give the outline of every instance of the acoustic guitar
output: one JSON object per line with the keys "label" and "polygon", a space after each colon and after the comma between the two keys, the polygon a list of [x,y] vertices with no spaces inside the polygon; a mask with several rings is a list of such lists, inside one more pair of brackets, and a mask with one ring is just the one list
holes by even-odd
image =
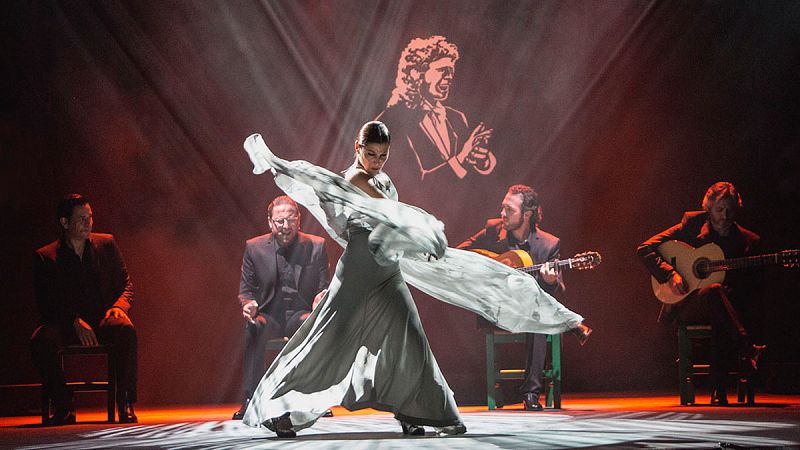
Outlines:
{"label": "acoustic guitar", "polygon": [[662,243],[657,250],[663,259],[673,266],[689,288],[686,294],[674,294],[670,288],[669,282],[659,283],[655,277],[650,277],[654,294],[662,302],[666,304],[676,304],[695,291],[715,283],[721,283],[725,277],[725,271],[731,270],[770,265],[782,265],[786,267],[800,267],[800,250],[785,250],[775,253],[744,257],[726,259],[722,249],[714,243],[709,243],[697,248],[680,241],[673,240]]}
{"label": "acoustic guitar", "polygon": [[601,255],[597,252],[592,251],[576,254],[574,257],[562,260],[556,260],[535,264],[532,260],[530,254],[522,250],[512,250],[499,254],[483,249],[472,249],[476,252],[523,272],[531,274],[539,271],[541,267],[547,265],[561,269],[570,269],[583,270],[592,269],[601,263]]}

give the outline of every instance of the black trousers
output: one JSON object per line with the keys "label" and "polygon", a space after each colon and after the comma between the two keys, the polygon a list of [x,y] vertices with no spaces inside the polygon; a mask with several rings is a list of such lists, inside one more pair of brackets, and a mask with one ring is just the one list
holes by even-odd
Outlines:
{"label": "black trousers", "polygon": [[541,334],[529,333],[526,337],[526,356],[525,379],[520,388],[520,393],[524,394],[531,393],[538,397],[542,393],[543,384],[542,380],[546,357],[547,349],[547,335]]}
{"label": "black trousers", "polygon": [[[727,373],[736,366],[737,359],[742,353],[746,355],[751,342],[747,332],[742,324],[739,313],[734,308],[724,287],[716,283],[700,290],[695,294],[685,299],[679,304],[678,321],[683,324],[710,324],[712,329],[711,336],[710,373],[712,383],[715,388],[723,388]],[[750,365],[743,365],[740,370],[750,371]]]}
{"label": "black trousers", "polygon": [[[74,330],[70,326],[60,327],[49,325],[41,325],[34,332],[31,338],[31,352],[33,361],[40,374],[44,390],[53,399],[56,409],[72,408],[72,399],[66,389],[66,382],[61,363],[60,350],[69,345],[79,345],[80,343]],[[112,347],[109,357],[116,363],[118,388],[117,401],[126,400],[133,402],[137,400],[138,344],[136,332],[131,321],[123,317],[111,317],[102,321],[93,328],[99,342]]]}
{"label": "black trousers", "polygon": [[301,310],[296,312],[289,317],[285,326],[279,322],[271,315],[260,314],[255,317],[255,324],[247,322],[245,329],[244,364],[243,383],[244,399],[252,398],[256,387],[265,373],[267,368],[266,358],[267,354],[266,345],[269,340],[285,336],[290,337],[298,330],[310,312]]}

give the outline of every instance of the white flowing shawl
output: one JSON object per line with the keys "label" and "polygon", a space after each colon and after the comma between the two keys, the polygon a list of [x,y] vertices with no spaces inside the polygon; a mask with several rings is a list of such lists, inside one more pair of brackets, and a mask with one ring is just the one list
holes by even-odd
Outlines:
{"label": "white flowing shawl", "polygon": [[244,147],[254,165],[254,174],[261,174],[271,169],[277,184],[285,193],[308,209],[332,237],[344,247],[348,219],[354,212],[365,216],[374,226],[369,238],[370,248],[379,264],[389,264],[398,262],[404,279],[420,290],[442,301],[479,314],[498,327],[513,332],[531,332],[547,334],[557,334],[577,326],[584,319],[562,305],[540,287],[532,276],[476,253],[447,247],[443,223],[419,208],[390,199],[372,198],[339,175],[305,161],[286,161],[274,155],[259,134],[253,134],[245,140]]}

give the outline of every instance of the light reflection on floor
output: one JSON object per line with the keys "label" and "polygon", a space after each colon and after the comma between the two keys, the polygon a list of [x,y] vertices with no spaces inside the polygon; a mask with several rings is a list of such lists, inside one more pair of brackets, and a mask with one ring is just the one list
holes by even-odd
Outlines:
{"label": "light reflection on floor", "polygon": [[[336,408],[334,418],[321,418],[314,427],[301,431],[296,439],[280,440],[267,430],[250,428],[238,421],[226,420],[233,408],[229,407],[141,410],[139,425],[93,424],[35,429],[23,425],[27,438],[16,435],[17,448],[93,449],[114,447],[183,449],[274,448],[345,449],[350,450],[381,448],[411,449],[534,448],[574,448],[603,446],[637,448],[719,448],[720,443],[735,448],[771,447],[800,447],[800,397],[782,398],[789,403],[778,403],[773,399],[757,408],[679,407],[673,397],[641,397],[587,398],[572,398],[563,410],[528,414],[515,405],[493,412],[486,411],[485,407],[469,407],[461,409],[469,433],[459,436],[437,437],[430,428],[426,436],[416,437],[403,436],[397,423],[389,414],[366,411],[352,413]],[[79,416],[79,421],[102,420],[104,414],[98,411],[96,418],[89,415]],[[36,431],[51,433],[49,439],[36,439]],[[5,431],[15,427],[5,418],[0,420]]]}

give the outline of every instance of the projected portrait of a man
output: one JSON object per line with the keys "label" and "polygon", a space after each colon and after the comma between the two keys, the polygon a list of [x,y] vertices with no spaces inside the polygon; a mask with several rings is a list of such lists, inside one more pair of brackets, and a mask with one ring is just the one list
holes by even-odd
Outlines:
{"label": "projected portrait of a man", "polygon": [[455,73],[455,64],[459,57],[458,47],[442,36],[434,36],[427,38],[413,38],[402,52],[399,60],[395,85],[385,110],[379,115],[379,119],[387,124],[396,136],[393,145],[393,152],[400,159],[407,161],[418,170],[419,180],[425,180],[437,172],[446,171],[461,179],[472,173],[487,175],[493,171],[497,162],[495,156],[488,147],[492,131],[481,122],[471,129],[466,117],[461,111],[443,104],[448,98]]}

